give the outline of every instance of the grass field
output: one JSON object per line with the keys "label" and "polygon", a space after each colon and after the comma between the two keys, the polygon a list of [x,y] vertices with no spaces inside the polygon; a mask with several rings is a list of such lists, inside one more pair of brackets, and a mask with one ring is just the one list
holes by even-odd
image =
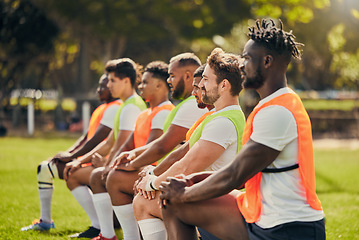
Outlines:
{"label": "grass field", "polygon": [[[0,223],[0,239],[68,239],[68,235],[86,229],[90,224],[89,219],[67,189],[64,182],[60,180],[55,180],[55,187],[52,208],[53,217],[56,228],[47,233],[31,232],[20,232],[19,229],[24,226],[29,225],[34,218],[38,218],[40,211],[36,177],[36,167],[39,162],[72,145],[75,139],[63,138],[40,139],[36,138],[0,138],[0,159],[1,163],[0,174],[0,210],[1,214]],[[317,191],[323,205],[326,216],[327,239],[331,240],[338,239],[359,239],[359,191],[357,186],[359,182],[359,149],[353,150],[342,148],[340,149],[315,149],[317,182]]]}

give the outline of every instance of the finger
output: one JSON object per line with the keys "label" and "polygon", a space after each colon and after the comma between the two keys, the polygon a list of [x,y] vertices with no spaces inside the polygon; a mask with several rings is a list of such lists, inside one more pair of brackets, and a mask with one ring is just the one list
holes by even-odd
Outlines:
{"label": "finger", "polygon": [[156,193],[156,191],[152,191],[150,192],[152,199],[155,199]]}

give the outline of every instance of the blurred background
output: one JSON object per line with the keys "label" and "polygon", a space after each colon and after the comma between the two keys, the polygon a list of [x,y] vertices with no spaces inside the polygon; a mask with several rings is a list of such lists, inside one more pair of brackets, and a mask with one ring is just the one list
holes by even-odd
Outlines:
{"label": "blurred background", "polygon": [[[247,39],[248,26],[252,26],[257,18],[279,18],[283,21],[285,30],[292,30],[298,42],[304,43],[302,60],[291,62],[288,73],[288,83],[302,98],[312,120],[314,137],[359,138],[359,0],[179,0],[0,0],[0,136],[13,135],[29,136],[39,132],[59,131],[80,133],[83,129],[83,109],[89,109],[88,114],[99,104],[95,90],[107,60],[122,57],[129,57],[144,66],[152,60],[162,60],[168,62],[171,57],[178,53],[190,51],[198,55],[204,62],[214,47],[220,47],[229,52],[240,54]],[[243,91],[240,97],[240,102],[247,115],[258,101],[257,93],[250,91]],[[28,118],[34,119],[34,126],[29,130]]]}

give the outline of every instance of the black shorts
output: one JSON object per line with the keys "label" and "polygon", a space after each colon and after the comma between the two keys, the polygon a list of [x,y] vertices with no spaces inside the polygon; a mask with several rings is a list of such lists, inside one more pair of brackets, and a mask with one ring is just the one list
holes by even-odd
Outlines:
{"label": "black shorts", "polygon": [[293,222],[281,224],[272,228],[265,229],[261,228],[254,223],[246,223],[247,228],[250,240],[326,240],[324,219],[312,222]]}

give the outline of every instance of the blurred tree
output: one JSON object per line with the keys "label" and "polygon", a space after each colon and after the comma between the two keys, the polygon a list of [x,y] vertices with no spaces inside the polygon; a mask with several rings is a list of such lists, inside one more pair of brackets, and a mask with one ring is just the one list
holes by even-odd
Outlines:
{"label": "blurred tree", "polygon": [[[142,64],[146,64],[153,60],[162,60],[167,61],[172,56],[182,51],[188,51],[191,40],[197,38],[210,38],[216,34],[224,34],[230,31],[234,23],[249,17],[249,6],[247,2],[234,0],[217,1],[189,0],[178,0],[174,1],[164,0],[153,1],[149,0],[104,0],[100,1],[90,0],[64,1],[48,0],[32,0],[37,6],[44,9],[59,25],[61,29],[69,35],[76,47],[75,59],[66,67],[65,54],[66,50],[62,54],[58,51],[57,59],[53,62],[61,63],[49,76],[53,82],[60,83],[68,93],[86,93],[92,86],[96,85],[98,75],[103,71],[103,67],[107,60],[127,56]],[[71,46],[67,44],[61,49],[67,49]],[[64,42],[60,40],[58,44],[63,46]],[[60,73],[65,69],[66,73]]]}
{"label": "blurred tree", "polygon": [[27,0],[8,0],[0,2],[0,87],[1,91],[0,100],[0,111],[3,111],[3,103],[8,97],[12,89],[17,88],[35,87],[38,88],[41,86],[44,75],[48,68],[48,60],[53,50],[53,39],[58,35],[58,27],[54,22],[48,19],[43,11]]}
{"label": "blurred tree", "polygon": [[[294,61],[289,67],[288,75],[289,83],[295,87],[301,89],[310,89],[319,90],[336,88],[337,89],[345,88],[348,89],[359,90],[359,68],[357,67],[359,62],[359,46],[358,42],[359,34],[359,0],[279,0],[275,1],[267,0],[247,0],[251,5],[251,13],[254,18],[270,17],[274,19],[280,18],[284,24],[284,28],[288,31],[292,29],[297,38],[297,41],[304,43],[302,61]],[[225,50],[240,53],[247,39],[245,36],[248,25],[253,25],[255,21],[252,20],[239,23],[233,28],[230,35],[218,36],[212,40],[215,44],[224,48]]]}

